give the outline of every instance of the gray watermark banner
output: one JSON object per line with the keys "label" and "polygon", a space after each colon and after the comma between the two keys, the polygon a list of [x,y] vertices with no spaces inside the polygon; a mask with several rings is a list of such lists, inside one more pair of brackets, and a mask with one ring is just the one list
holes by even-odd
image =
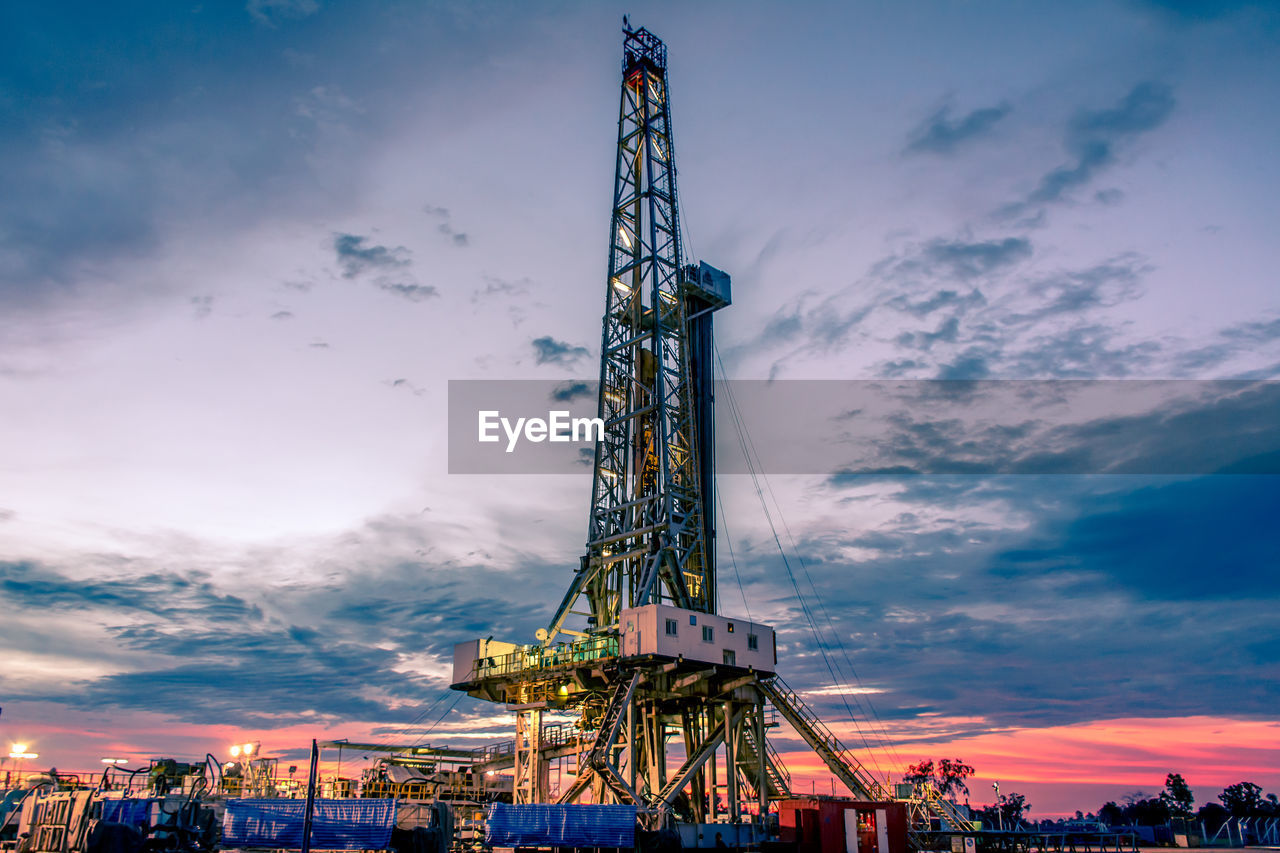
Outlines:
{"label": "gray watermark banner", "polygon": [[[715,384],[717,473],[820,474],[841,478],[943,474],[1280,474],[1280,382],[1233,380],[730,380]],[[448,457],[450,474],[590,474],[599,430],[597,382],[590,380],[451,380],[448,389]]]}

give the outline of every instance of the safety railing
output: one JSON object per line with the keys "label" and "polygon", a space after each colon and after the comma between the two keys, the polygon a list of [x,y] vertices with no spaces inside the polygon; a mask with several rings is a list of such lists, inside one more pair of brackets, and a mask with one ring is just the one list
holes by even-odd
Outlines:
{"label": "safety railing", "polygon": [[602,659],[619,657],[619,638],[615,635],[600,635],[546,647],[535,644],[520,647],[508,654],[482,657],[477,660],[474,667],[477,679],[499,678],[517,676],[526,677],[533,673],[557,671],[571,668]]}

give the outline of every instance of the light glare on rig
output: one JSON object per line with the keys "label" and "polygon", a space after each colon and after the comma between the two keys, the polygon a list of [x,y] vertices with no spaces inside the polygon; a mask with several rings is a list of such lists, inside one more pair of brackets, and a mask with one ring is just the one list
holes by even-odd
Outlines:
{"label": "light glare on rig", "polygon": [[234,744],[229,747],[229,754],[233,757],[237,757],[242,755],[247,758],[253,755],[255,751],[259,749],[261,743],[257,742],[248,742],[244,743]]}

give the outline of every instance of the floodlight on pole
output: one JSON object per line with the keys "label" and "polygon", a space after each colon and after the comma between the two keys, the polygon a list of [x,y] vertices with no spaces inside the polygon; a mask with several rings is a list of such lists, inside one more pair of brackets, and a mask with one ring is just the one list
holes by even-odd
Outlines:
{"label": "floodlight on pole", "polygon": [[12,743],[9,758],[18,759],[34,759],[39,757],[37,753],[28,751],[28,745],[24,743]]}

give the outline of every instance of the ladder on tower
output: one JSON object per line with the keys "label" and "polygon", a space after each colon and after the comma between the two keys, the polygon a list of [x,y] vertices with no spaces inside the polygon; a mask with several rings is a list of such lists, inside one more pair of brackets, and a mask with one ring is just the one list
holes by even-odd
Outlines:
{"label": "ladder on tower", "polygon": [[[765,767],[767,790],[767,795],[770,800],[784,799],[791,797],[790,776],[776,751],[766,738],[764,745],[765,749]],[[760,782],[758,778],[759,760],[759,749],[756,736],[752,726],[743,727],[743,738],[739,745],[738,764],[748,783],[753,789],[753,795],[758,797]]]}

